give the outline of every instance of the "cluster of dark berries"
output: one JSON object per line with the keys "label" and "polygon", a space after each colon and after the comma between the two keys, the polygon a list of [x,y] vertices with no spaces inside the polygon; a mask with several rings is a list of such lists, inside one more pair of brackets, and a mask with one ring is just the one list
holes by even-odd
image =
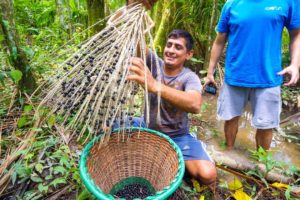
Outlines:
{"label": "cluster of dark berries", "polygon": [[[126,18],[121,18],[105,28],[100,32],[87,41],[78,46],[78,51],[66,60],[56,76],[56,81],[59,83],[54,83],[51,90],[45,97],[49,104],[54,107],[53,112],[65,119],[63,123],[72,129],[79,128],[82,134],[88,127],[93,133],[97,133],[104,127],[106,128],[117,123],[122,127],[133,121],[134,111],[137,107],[135,104],[135,95],[137,95],[139,90],[139,85],[133,82],[127,80],[128,68],[126,68],[132,56],[136,56],[139,42],[143,37],[140,30],[132,30],[132,26],[141,23],[138,27],[143,27],[143,22],[136,22],[145,18],[136,16],[136,19],[126,14]],[[135,12],[141,12],[137,10],[132,10]]]}
{"label": "cluster of dark berries", "polygon": [[139,184],[129,184],[131,185],[127,185],[116,193],[115,196],[119,197],[120,198],[125,198],[127,200],[132,200],[136,198],[145,199],[146,197],[154,195],[146,186]]}

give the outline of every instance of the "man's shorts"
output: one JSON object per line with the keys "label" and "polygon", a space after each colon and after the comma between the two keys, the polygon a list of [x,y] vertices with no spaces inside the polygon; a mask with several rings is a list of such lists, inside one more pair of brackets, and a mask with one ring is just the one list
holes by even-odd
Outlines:
{"label": "man's shorts", "polygon": [[[207,160],[213,162],[212,158],[209,155],[206,149],[206,145],[201,141],[197,139],[193,134],[193,137],[190,133],[186,133],[180,136],[172,137],[171,138],[178,146],[180,148],[184,158],[184,160]],[[142,118],[138,117],[133,117],[132,119],[128,120],[125,121],[127,127],[141,127],[145,128],[146,126]],[[113,125],[113,129],[120,127],[118,124]]]}
{"label": "man's shorts", "polygon": [[218,109],[217,107],[218,117],[222,120],[229,120],[237,116],[241,116],[244,111],[246,105],[249,101],[250,103],[253,116],[252,121],[252,125],[258,129],[267,129],[279,127],[281,108],[281,95],[280,86],[269,88],[251,88],[232,86],[224,83],[222,87],[220,95],[218,99]]}
{"label": "man's shorts", "polygon": [[175,137],[171,137],[176,144],[178,145],[182,152],[185,161],[186,160],[207,160],[213,162],[212,158],[209,155],[206,149],[206,145],[201,141],[191,135],[191,134],[188,133],[184,134],[185,135]]}

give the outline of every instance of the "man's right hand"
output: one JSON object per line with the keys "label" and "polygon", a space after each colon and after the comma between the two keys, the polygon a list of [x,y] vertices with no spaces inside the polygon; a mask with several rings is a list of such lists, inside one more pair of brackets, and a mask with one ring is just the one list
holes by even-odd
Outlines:
{"label": "man's right hand", "polygon": [[206,78],[205,79],[205,83],[204,83],[203,87],[204,89],[207,85],[212,84],[217,87],[217,83],[216,83],[213,75],[208,74]]}
{"label": "man's right hand", "polygon": [[278,73],[278,75],[282,75],[281,76],[286,74],[290,76],[290,80],[289,82],[284,84],[284,86],[291,86],[296,85],[299,79],[299,67],[297,66],[291,65],[287,67]]}

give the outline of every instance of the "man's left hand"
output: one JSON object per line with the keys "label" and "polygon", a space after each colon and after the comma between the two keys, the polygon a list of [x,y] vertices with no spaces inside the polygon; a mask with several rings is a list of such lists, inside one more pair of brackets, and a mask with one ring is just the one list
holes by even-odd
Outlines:
{"label": "man's left hand", "polygon": [[289,82],[284,84],[284,86],[291,86],[296,84],[299,79],[299,68],[296,66],[291,65],[287,67],[278,73],[278,75],[283,75],[287,74],[291,77]]}

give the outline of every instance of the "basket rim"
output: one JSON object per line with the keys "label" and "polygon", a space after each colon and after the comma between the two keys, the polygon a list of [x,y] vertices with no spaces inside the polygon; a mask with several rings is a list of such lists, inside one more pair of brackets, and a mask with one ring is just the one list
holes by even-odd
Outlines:
{"label": "basket rim", "polygon": [[[174,141],[167,135],[157,131],[151,129],[139,127],[131,127],[127,128],[114,129],[113,133],[120,131],[128,130],[135,131],[143,131],[157,135],[167,140],[178,155],[178,162],[179,160],[178,171],[174,180],[170,184],[170,185],[166,187],[162,190],[155,193],[155,195],[147,197],[145,200],[154,200],[165,199],[171,195],[180,185],[183,177],[185,169],[185,165],[182,153],[180,149]],[[90,150],[95,143],[105,135],[101,135],[96,137],[86,145],[81,155],[79,166],[80,172],[80,176],[83,182],[87,188],[97,199],[106,200],[114,200],[115,198],[110,194],[105,194],[94,182],[90,177],[86,165],[86,160]],[[122,200],[126,200],[123,197]]]}

